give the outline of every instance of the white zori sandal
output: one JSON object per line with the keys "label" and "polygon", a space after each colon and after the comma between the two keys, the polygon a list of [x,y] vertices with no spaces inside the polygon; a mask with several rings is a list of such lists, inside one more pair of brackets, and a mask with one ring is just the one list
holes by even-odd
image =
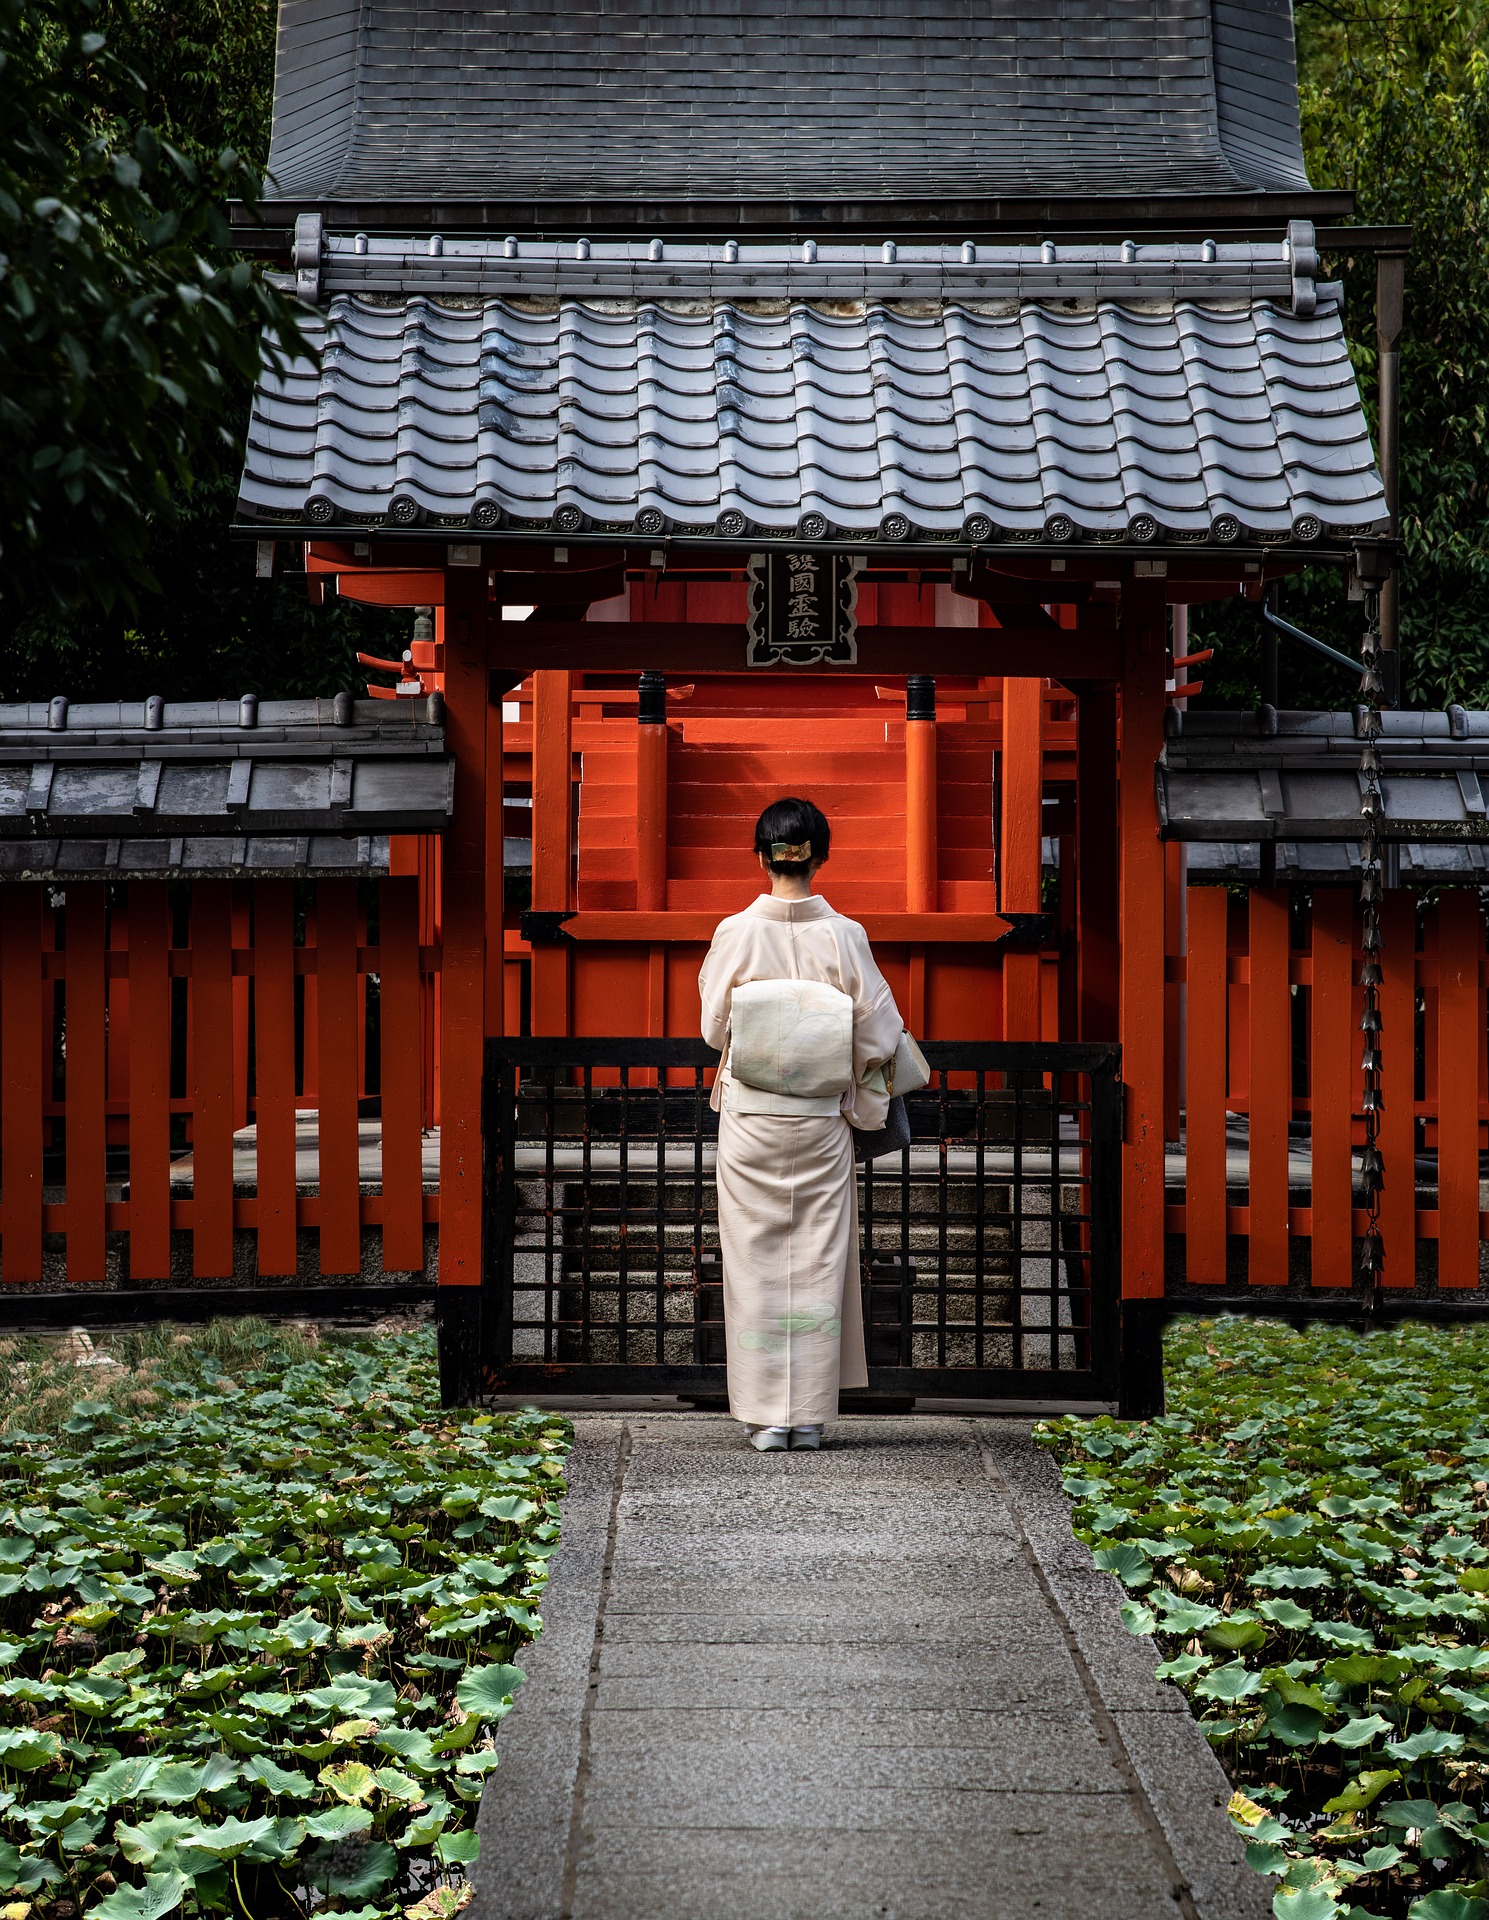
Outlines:
{"label": "white zori sandal", "polygon": [[787,1450],[791,1442],[792,1431],[784,1427],[766,1427],[753,1430],[750,1436],[750,1443],[757,1451]]}
{"label": "white zori sandal", "polygon": [[820,1425],[794,1427],[790,1431],[790,1445],[793,1450],[819,1450],[823,1444],[823,1429]]}

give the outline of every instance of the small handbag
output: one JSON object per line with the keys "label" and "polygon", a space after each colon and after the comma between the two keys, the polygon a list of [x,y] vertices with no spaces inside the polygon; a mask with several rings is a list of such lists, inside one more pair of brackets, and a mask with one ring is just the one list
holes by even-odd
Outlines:
{"label": "small handbag", "polygon": [[902,1030],[893,1059],[889,1064],[886,1076],[886,1089],[892,1097],[914,1093],[929,1085],[932,1075],[931,1068],[917,1042],[907,1029]]}
{"label": "small handbag", "polygon": [[853,1129],[854,1158],[859,1161],[871,1161],[887,1154],[899,1152],[911,1144],[911,1131],[905,1097],[901,1094],[891,1097],[883,1126],[876,1130]]}
{"label": "small handbag", "polygon": [[921,1049],[907,1030],[902,1030],[892,1058],[863,1076],[861,1084],[871,1090],[901,1096],[919,1091],[930,1083],[931,1069]]}

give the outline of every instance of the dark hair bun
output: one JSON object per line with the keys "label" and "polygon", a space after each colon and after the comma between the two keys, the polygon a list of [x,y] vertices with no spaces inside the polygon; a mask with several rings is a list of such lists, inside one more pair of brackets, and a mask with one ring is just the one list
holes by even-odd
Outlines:
{"label": "dark hair bun", "polygon": [[829,854],[831,831],[825,815],[810,801],[797,798],[782,798],[766,808],[760,816],[755,829],[754,850],[765,857],[770,872],[783,875],[804,874],[812,863],[825,861]]}

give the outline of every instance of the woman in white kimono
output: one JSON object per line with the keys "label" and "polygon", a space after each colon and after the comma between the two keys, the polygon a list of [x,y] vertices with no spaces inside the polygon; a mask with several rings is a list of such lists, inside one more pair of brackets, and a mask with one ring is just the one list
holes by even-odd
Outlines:
{"label": "woman in white kimono", "polygon": [[[823,1425],[836,1417],[839,1390],[867,1384],[861,1297],[853,1126],[875,1131],[884,1125],[889,1096],[862,1083],[893,1058],[904,1024],[863,929],[811,892],[813,878],[828,857],[831,830],[823,813],[808,801],[785,798],[766,809],[756,826],[755,850],[772,886],[745,910],[720,923],[700,974],[703,1036],[724,1054],[711,1100],[720,1117],[717,1180],[730,1408],[760,1450],[821,1446]],[[799,1068],[816,1092],[763,1092],[735,1075],[731,1014],[735,990],[751,982],[775,982],[780,991],[768,1031],[778,1036],[776,1073],[751,1068],[757,1079],[788,1085]],[[803,1001],[839,1011],[837,1066],[805,1061],[824,1025],[801,1017]],[[769,988],[746,997],[752,1010],[772,999]]]}

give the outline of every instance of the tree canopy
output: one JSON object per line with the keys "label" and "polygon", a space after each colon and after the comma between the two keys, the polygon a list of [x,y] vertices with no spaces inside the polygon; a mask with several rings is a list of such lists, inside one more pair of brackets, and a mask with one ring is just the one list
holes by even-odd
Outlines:
{"label": "tree canopy", "polygon": [[[1297,11],[1303,129],[1314,186],[1352,188],[1362,224],[1411,225],[1402,347],[1402,639],[1405,704],[1489,706],[1489,442],[1489,77],[1483,0],[1299,0]],[[1207,677],[1210,696],[1228,704],[1257,699],[1258,624],[1254,608],[1230,603],[1196,614],[1196,632],[1219,648]],[[1344,601],[1338,576],[1318,569],[1285,588],[1285,608],[1294,620],[1353,654],[1359,646],[1360,609]],[[1345,323],[1366,406],[1373,422],[1376,373],[1373,261],[1363,256],[1329,263],[1346,281]],[[1350,700],[1354,687],[1342,671],[1285,644],[1280,670],[1283,704],[1337,706]]]}
{"label": "tree canopy", "polygon": [[0,472],[0,699],[51,694],[118,698],[168,689],[181,697],[236,691],[327,692],[352,681],[352,635],[367,629],[380,644],[390,619],[343,607],[317,617],[289,587],[254,589],[251,548],[228,540],[247,409],[264,327],[297,348],[296,304],[234,253],[225,202],[258,195],[269,120],[274,18],[272,0],[0,0],[0,429],[6,453]]}

